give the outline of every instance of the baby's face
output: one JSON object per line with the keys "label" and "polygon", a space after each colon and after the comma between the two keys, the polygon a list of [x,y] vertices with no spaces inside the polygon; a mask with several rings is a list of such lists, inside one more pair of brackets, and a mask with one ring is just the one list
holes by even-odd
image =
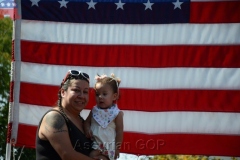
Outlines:
{"label": "baby's face", "polygon": [[109,84],[106,84],[98,83],[95,85],[96,99],[97,105],[98,107],[106,109],[112,106],[114,101],[116,100],[117,94],[118,93],[114,93],[113,90]]}

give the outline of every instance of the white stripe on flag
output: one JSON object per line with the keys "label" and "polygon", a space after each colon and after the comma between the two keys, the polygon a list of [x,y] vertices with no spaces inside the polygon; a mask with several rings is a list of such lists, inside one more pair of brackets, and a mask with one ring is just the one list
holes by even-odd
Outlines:
{"label": "white stripe on flag", "polygon": [[[94,86],[95,81],[94,78],[96,74],[105,74],[109,75],[112,73],[122,78],[121,88],[125,88],[151,89],[155,90],[160,89],[176,89],[180,88],[184,89],[188,88],[189,89],[230,89],[235,90],[240,89],[240,83],[239,79],[240,75],[240,70],[236,68],[170,68],[144,68],[122,67],[106,67],[72,66],[47,65],[39,64],[22,62],[21,67],[21,81],[24,82],[53,85],[59,86],[62,80],[69,69],[73,69],[80,70],[89,74],[91,83],[90,82],[90,86]],[[136,79],[137,81],[133,80]]]}
{"label": "white stripe on flag", "polygon": [[[133,111],[129,111],[123,110],[124,114],[124,131],[133,132],[152,134],[163,133],[190,133],[222,134],[240,134],[240,124],[239,126],[240,118],[240,113],[233,113],[211,112],[180,112],[176,111],[172,112],[151,112]],[[39,121],[44,113],[49,109],[51,109],[50,107],[46,107],[33,105],[24,104],[20,103],[20,117],[19,122],[24,124],[31,125],[38,125]],[[81,114],[85,119],[88,115],[90,110],[84,110]]]}
{"label": "white stripe on flag", "polygon": [[175,44],[179,45],[182,44],[186,45],[189,44],[201,44],[199,45],[208,44],[240,44],[240,23],[226,24],[171,24],[149,25],[134,25],[112,24],[82,24],[70,23],[48,22],[38,21],[22,20],[21,39],[25,40],[46,42],[67,43],[97,44],[127,44],[164,45]]}

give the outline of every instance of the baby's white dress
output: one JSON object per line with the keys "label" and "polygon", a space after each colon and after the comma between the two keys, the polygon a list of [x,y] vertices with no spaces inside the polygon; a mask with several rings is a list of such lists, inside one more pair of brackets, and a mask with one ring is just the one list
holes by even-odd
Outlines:
{"label": "baby's white dress", "polygon": [[96,106],[93,107],[92,112],[91,124],[91,128],[93,135],[94,139],[93,137],[94,144],[93,142],[93,148],[102,152],[102,154],[107,155],[110,159],[110,160],[114,159],[115,151],[115,146],[116,130],[116,126],[115,121],[114,121],[120,111],[118,108],[117,104],[114,104],[113,106],[107,109],[102,109]]}

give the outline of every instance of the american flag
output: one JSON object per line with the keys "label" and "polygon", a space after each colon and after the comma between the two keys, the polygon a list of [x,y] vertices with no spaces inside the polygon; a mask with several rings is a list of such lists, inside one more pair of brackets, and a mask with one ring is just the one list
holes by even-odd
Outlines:
{"label": "american flag", "polygon": [[13,1],[15,0],[0,0],[0,15],[5,16],[5,17],[8,16],[12,18],[15,18],[13,17],[14,13],[14,9],[18,7],[17,6],[15,2]]}
{"label": "american flag", "polygon": [[[8,132],[8,148],[12,145],[35,148],[35,136],[38,123],[43,114],[53,106],[57,100],[57,93],[61,81],[69,69],[74,69],[89,73],[91,80],[90,86],[93,87],[95,74],[114,74],[121,78],[119,107],[124,113],[124,140],[121,151],[127,153],[151,155],[162,154],[187,154],[233,156],[240,156],[240,33],[240,1],[196,0],[67,0],[22,0],[17,3],[22,16],[15,24],[14,47],[12,66],[11,93]],[[81,114],[85,119],[95,102],[94,92],[90,91],[90,103]]]}

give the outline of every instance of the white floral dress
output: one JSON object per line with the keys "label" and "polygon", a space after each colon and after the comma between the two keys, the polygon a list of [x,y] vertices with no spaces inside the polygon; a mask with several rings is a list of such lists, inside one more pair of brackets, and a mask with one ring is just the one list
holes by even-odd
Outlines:
{"label": "white floral dress", "polygon": [[91,124],[91,128],[93,135],[94,139],[93,140],[94,142],[93,149],[100,150],[102,153],[103,154],[108,156],[111,160],[114,159],[115,151],[115,146],[116,128],[115,121],[114,121],[120,111],[118,108],[118,106],[116,104],[111,107],[107,109],[102,109],[96,106],[93,107],[92,112]]}

